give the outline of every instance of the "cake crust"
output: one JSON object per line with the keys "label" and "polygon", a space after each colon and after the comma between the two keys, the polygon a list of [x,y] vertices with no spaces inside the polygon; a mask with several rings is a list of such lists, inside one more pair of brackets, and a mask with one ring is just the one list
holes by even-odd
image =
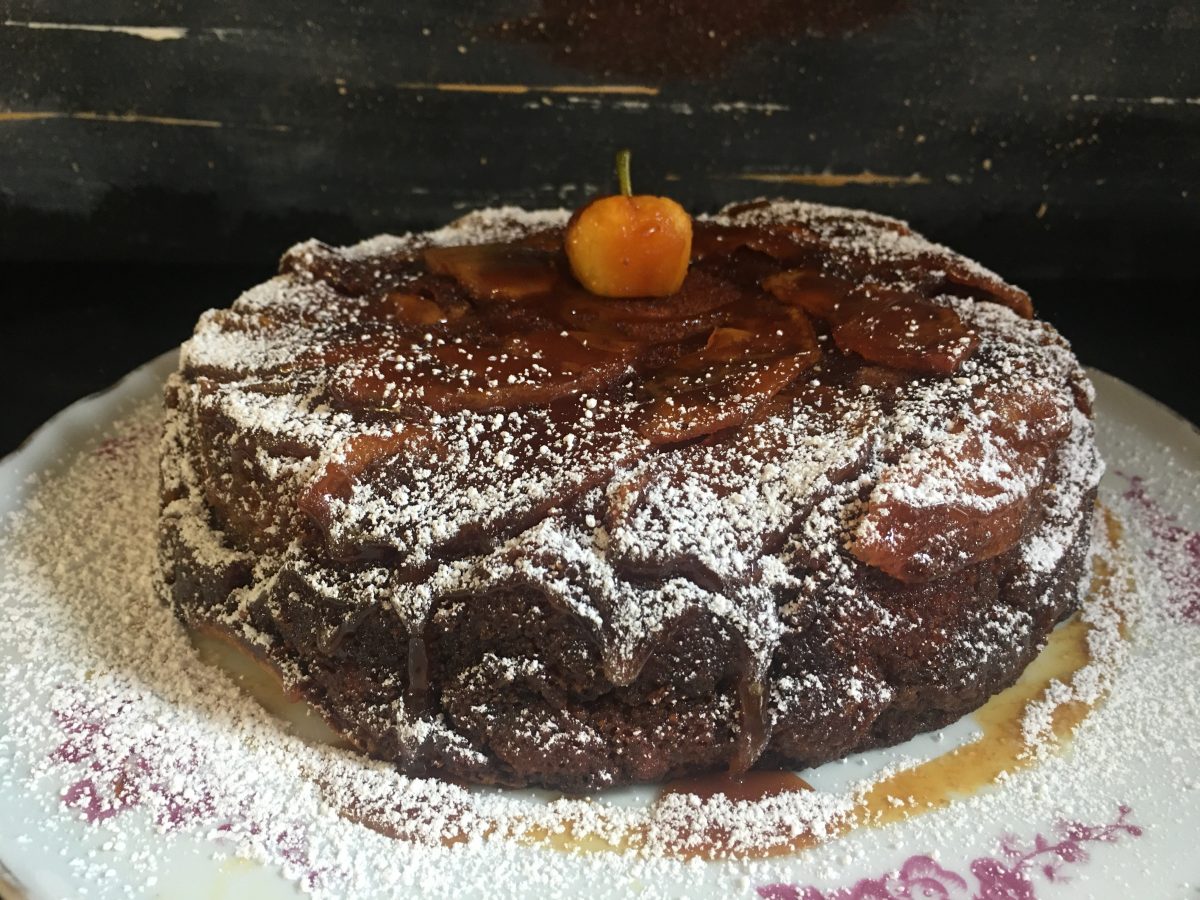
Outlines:
{"label": "cake crust", "polygon": [[1101,465],[1093,441],[1090,385],[1065,340],[1033,315],[1028,296],[984,269],[883,216],[810,204],[758,201],[697,220],[691,270],[677,295],[646,301],[588,296],[564,272],[561,248],[565,211],[488,210],[426,235],[385,236],[340,250],[310,241],[287,252],[279,276],[202,318],[167,386],[159,547],[163,595],[185,624],[227,634],[271,666],[356,746],[413,774],[575,791],[750,766],[803,768],[948,724],[1012,682],[1078,600]]}

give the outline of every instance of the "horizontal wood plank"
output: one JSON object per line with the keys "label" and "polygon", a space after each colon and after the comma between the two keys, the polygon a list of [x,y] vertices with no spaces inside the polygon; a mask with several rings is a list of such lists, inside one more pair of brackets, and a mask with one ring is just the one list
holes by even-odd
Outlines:
{"label": "horizontal wood plank", "polygon": [[[764,193],[866,206],[910,218],[921,228],[1016,277],[1058,273],[1187,275],[1200,225],[1200,10],[1169,0],[1081,5],[1032,0],[1014,3],[859,3],[864,21],[815,26],[801,20],[819,5],[750,0],[736,28],[696,36],[662,19],[662,36],[643,28],[606,54],[582,39],[619,26],[602,18],[626,4],[578,3],[599,22],[564,38],[563,2],[351,4],[210,1],[206,3],[10,2],[0,14],[0,257],[255,261],[313,234],[336,241],[432,225],[479,205],[572,206],[611,186],[610,155],[618,146],[632,146],[637,189],[671,194],[698,210]],[[801,18],[767,33],[763,25],[784,6]],[[692,38],[729,46],[690,48]]]}

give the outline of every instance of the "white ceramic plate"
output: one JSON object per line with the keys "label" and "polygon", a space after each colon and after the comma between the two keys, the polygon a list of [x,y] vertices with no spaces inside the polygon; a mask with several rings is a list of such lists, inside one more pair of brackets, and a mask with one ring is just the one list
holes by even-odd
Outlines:
{"label": "white ceramic plate", "polygon": [[[298,883],[327,896],[392,896],[412,894],[503,897],[562,895],[737,896],[799,900],[883,900],[887,898],[1104,898],[1196,896],[1200,878],[1200,632],[1200,435],[1192,425],[1131,387],[1094,371],[1100,443],[1109,468],[1101,497],[1127,528],[1127,546],[1137,558],[1138,593],[1149,614],[1133,619],[1127,654],[1107,700],[1085,721],[1071,749],[948,807],[883,827],[857,829],[814,848],[764,862],[688,862],[669,860],[638,867],[610,854],[573,854],[544,845],[471,846],[429,854],[363,829],[360,847],[325,847],[320,822],[290,822],[291,838],[236,844],[200,814],[167,820],[132,801],[102,815],[89,815],[85,760],[70,752],[72,724],[54,718],[63,684],[53,681],[58,661],[31,649],[20,629],[0,629],[0,895],[46,898],[63,896],[286,897],[301,895]],[[34,510],[43,529],[52,515],[70,516],[69,506],[42,508],[58,480],[69,478],[73,459],[153,435],[122,433],[122,416],[152,404],[176,358],[170,353],[136,371],[110,390],[68,407],[0,465],[0,627],[28,601],[38,570],[22,548],[11,513]],[[978,738],[978,724],[970,717],[939,733],[802,774],[819,791],[833,791],[898,761],[930,759]],[[628,807],[651,802],[652,790],[626,790],[598,801]],[[49,610],[64,600],[54,592],[69,579],[48,575],[42,601]],[[546,802],[543,793],[519,792],[532,805]],[[155,773],[141,773],[145,785],[158,786]],[[338,878],[338,864],[358,875]],[[136,477],[156,479],[148,467]],[[86,573],[70,583],[86,586]]]}

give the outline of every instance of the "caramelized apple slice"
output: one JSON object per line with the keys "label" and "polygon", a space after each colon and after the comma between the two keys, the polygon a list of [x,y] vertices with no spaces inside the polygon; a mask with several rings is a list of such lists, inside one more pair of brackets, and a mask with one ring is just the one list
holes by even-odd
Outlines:
{"label": "caramelized apple slice", "polygon": [[794,263],[813,256],[820,244],[818,235],[811,228],[795,223],[779,223],[764,227],[751,227],[710,223],[701,223],[694,234],[692,253],[693,259],[700,261],[711,257],[728,256],[742,248],[747,248],[763,254],[783,263]]}
{"label": "caramelized apple slice", "polygon": [[444,382],[430,384],[426,394],[427,402],[436,408],[507,409],[545,405],[570,394],[601,391],[619,378],[629,368],[630,356],[626,349],[601,339],[590,341],[585,333],[539,332],[507,338],[498,352],[481,351],[467,352],[464,362],[462,345],[450,345],[439,349],[435,355],[447,364],[469,374],[448,385]]}
{"label": "caramelized apple slice", "polygon": [[964,360],[969,358],[979,344],[978,335],[966,328],[956,313],[951,309],[925,301],[902,298],[881,307],[867,310],[835,326],[833,332],[834,341],[841,350],[855,353],[872,362],[919,373],[947,375],[955,372]]}
{"label": "caramelized apple slice", "polygon": [[421,426],[407,425],[399,430],[386,434],[366,433],[357,435],[349,439],[335,451],[300,497],[298,504],[300,510],[311,518],[328,536],[333,517],[332,502],[349,500],[355,483],[367,472],[382,462],[404,456],[436,454],[438,445],[431,432]]}
{"label": "caramelized apple slice", "polygon": [[1065,396],[1052,393],[1040,384],[1030,384],[1011,389],[990,383],[982,388],[974,406],[975,413],[987,422],[987,428],[1007,441],[1011,446],[1021,449],[1034,449],[1055,445],[1066,438],[1071,429],[1070,406]]}
{"label": "caramelized apple slice", "polygon": [[833,323],[844,320],[859,311],[859,306],[847,302],[853,286],[848,280],[831,276],[810,268],[800,268],[779,273],[765,279],[762,287],[782,302],[799,307],[817,318]]}
{"label": "caramelized apple slice", "polygon": [[453,278],[478,300],[517,300],[551,291],[560,279],[555,256],[542,250],[505,243],[426,248],[423,252],[424,259],[431,272]]}
{"label": "caramelized apple slice", "polygon": [[380,298],[379,307],[383,314],[388,318],[407,325],[420,326],[429,326],[448,323],[462,318],[468,312],[465,303],[453,303],[441,304],[416,292],[397,290],[386,293]]}
{"label": "caramelized apple slice", "polygon": [[556,316],[573,327],[599,332],[605,331],[644,343],[669,343],[683,341],[707,332],[722,321],[728,309],[751,302],[757,293],[699,270],[691,269],[678,293],[666,297],[626,300],[615,298],[599,298],[581,291],[570,292],[557,307]]}
{"label": "caramelized apple slice", "polygon": [[710,369],[701,375],[675,375],[665,377],[651,387],[660,397],[650,407],[645,420],[639,428],[639,433],[654,444],[677,443],[740,425],[756,415],[781,390],[817,361],[819,355],[813,351],[769,360],[750,360]]}
{"label": "caramelized apple slice", "polygon": [[563,242],[563,232],[561,228],[552,227],[538,230],[517,238],[512,242],[516,245],[551,254],[557,254],[562,250]]}
{"label": "caramelized apple slice", "polygon": [[604,320],[598,317],[584,317],[572,319],[572,327],[599,332],[607,331],[623,339],[649,345],[680,345],[705,335],[721,322],[722,316],[719,310],[695,317],[675,320]]}
{"label": "caramelized apple slice", "polygon": [[988,384],[972,400],[970,419],[956,422],[948,440],[885,471],[869,499],[867,511],[850,548],[862,560],[904,581],[927,581],[1004,552],[1023,536],[1031,497],[1038,489],[1050,450],[1070,433],[1071,398],[1031,384],[1007,386]]}
{"label": "caramelized apple slice", "polygon": [[663,297],[648,297],[635,299],[582,297],[577,296],[572,299],[581,306],[608,318],[643,321],[677,320],[696,317],[746,298],[745,290],[701,270],[689,271],[679,291]]}
{"label": "caramelized apple slice", "polygon": [[635,341],[608,334],[586,331],[569,331],[564,333],[560,332],[555,333],[560,337],[567,337],[588,349],[616,355],[631,364],[646,353],[646,348],[641,344]]}
{"label": "caramelized apple slice", "polygon": [[357,360],[341,368],[331,380],[331,400],[336,406],[396,411],[427,409],[445,413],[462,409],[485,410],[517,409],[528,406],[544,406],[570,394],[602,391],[626,373],[634,357],[635,346],[584,333],[541,332],[512,336],[499,344],[480,345],[473,342],[441,342],[409,355]]}
{"label": "caramelized apple slice", "polygon": [[739,424],[760,413],[779,391],[820,358],[816,336],[804,312],[765,301],[748,306],[744,315],[729,315],[723,324],[712,330],[704,347],[678,359],[646,386],[657,398],[640,433],[657,444],[691,439]]}
{"label": "caramelized apple slice", "polygon": [[1040,454],[1018,451],[995,433],[974,433],[963,430],[936,447],[912,454],[884,472],[868,499],[867,508],[854,533],[849,549],[857,558],[899,580],[912,583],[931,581],[1006,551],[1022,537],[1032,498],[1044,472],[1045,460]]}
{"label": "caramelized apple slice", "polygon": [[1024,318],[1033,317],[1033,307],[1029,295],[1024,291],[1003,281],[997,276],[975,263],[947,252],[923,252],[914,257],[892,261],[877,270],[884,281],[903,281],[917,286],[923,296],[931,298],[946,295],[1005,306]]}
{"label": "caramelized apple slice", "polygon": [[755,332],[747,329],[728,326],[721,326],[713,329],[702,352],[707,359],[718,360],[725,362],[731,361],[743,355],[755,338]]}
{"label": "caramelized apple slice", "polygon": [[1033,317],[1033,306],[1029,295],[1021,289],[1005,282],[986,271],[957,260],[953,260],[946,267],[944,293],[998,303],[1009,308],[1022,317],[1027,319]]}
{"label": "caramelized apple slice", "polygon": [[867,365],[858,369],[851,378],[850,386],[853,393],[860,393],[865,389],[869,393],[886,397],[894,397],[906,385],[912,381],[915,376],[910,373],[888,367]]}
{"label": "caramelized apple slice", "polygon": [[744,315],[727,315],[721,325],[712,330],[704,347],[679,359],[674,366],[679,372],[702,371],[715,366],[741,361],[758,361],[801,354],[818,354],[818,343],[810,321],[802,310],[765,303],[747,308]]}

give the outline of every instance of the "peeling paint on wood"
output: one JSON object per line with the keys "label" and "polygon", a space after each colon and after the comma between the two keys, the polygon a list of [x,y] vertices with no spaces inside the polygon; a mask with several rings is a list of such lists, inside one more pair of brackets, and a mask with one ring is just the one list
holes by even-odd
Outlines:
{"label": "peeling paint on wood", "polygon": [[931,181],[926,177],[917,173],[906,175],[890,175],[864,171],[856,173],[836,173],[832,172],[810,173],[740,173],[729,177],[739,180],[775,184],[791,184],[821,187],[843,187],[848,185],[893,186],[927,185]]}
{"label": "peeling paint on wood", "polygon": [[735,113],[746,112],[758,112],[770,114],[790,111],[791,107],[785,104],[768,102],[756,103],[737,101],[735,102],[719,102],[712,104],[710,108],[715,112],[731,112]]}
{"label": "peeling paint on wood", "polygon": [[657,96],[660,92],[660,88],[651,86],[610,84],[606,85],[574,85],[556,84],[544,85],[522,84],[478,84],[454,82],[402,82],[394,86],[406,90],[429,90],[452,93],[508,94],[517,95],[535,93],[560,94],[639,95],[646,96]]}
{"label": "peeling paint on wood", "polygon": [[22,112],[10,111],[0,111],[0,123],[11,122],[20,122],[35,121],[62,118],[66,116],[62,113],[41,111],[26,111]]}
{"label": "peeling paint on wood", "polygon": [[59,30],[123,34],[155,42],[181,40],[187,36],[189,28],[177,26],[140,26],[80,23],[5,20],[2,24],[7,27],[17,27],[35,30]]}
{"label": "peeling paint on wood", "polygon": [[[228,127],[230,123],[208,119],[200,119],[132,113],[106,113],[87,111],[61,112],[55,111],[0,111],[0,124],[52,120],[73,120],[95,122],[133,124],[150,124],[155,125],[214,129]],[[252,127],[263,127],[268,130],[286,133],[291,129],[286,125],[249,126]]]}
{"label": "peeling paint on wood", "polygon": [[1152,96],[1146,97],[1102,96],[1094,94],[1074,94],[1070,96],[1073,102],[1086,103],[1100,103],[1118,105],[1177,106],[1200,106],[1200,97],[1182,97]]}

